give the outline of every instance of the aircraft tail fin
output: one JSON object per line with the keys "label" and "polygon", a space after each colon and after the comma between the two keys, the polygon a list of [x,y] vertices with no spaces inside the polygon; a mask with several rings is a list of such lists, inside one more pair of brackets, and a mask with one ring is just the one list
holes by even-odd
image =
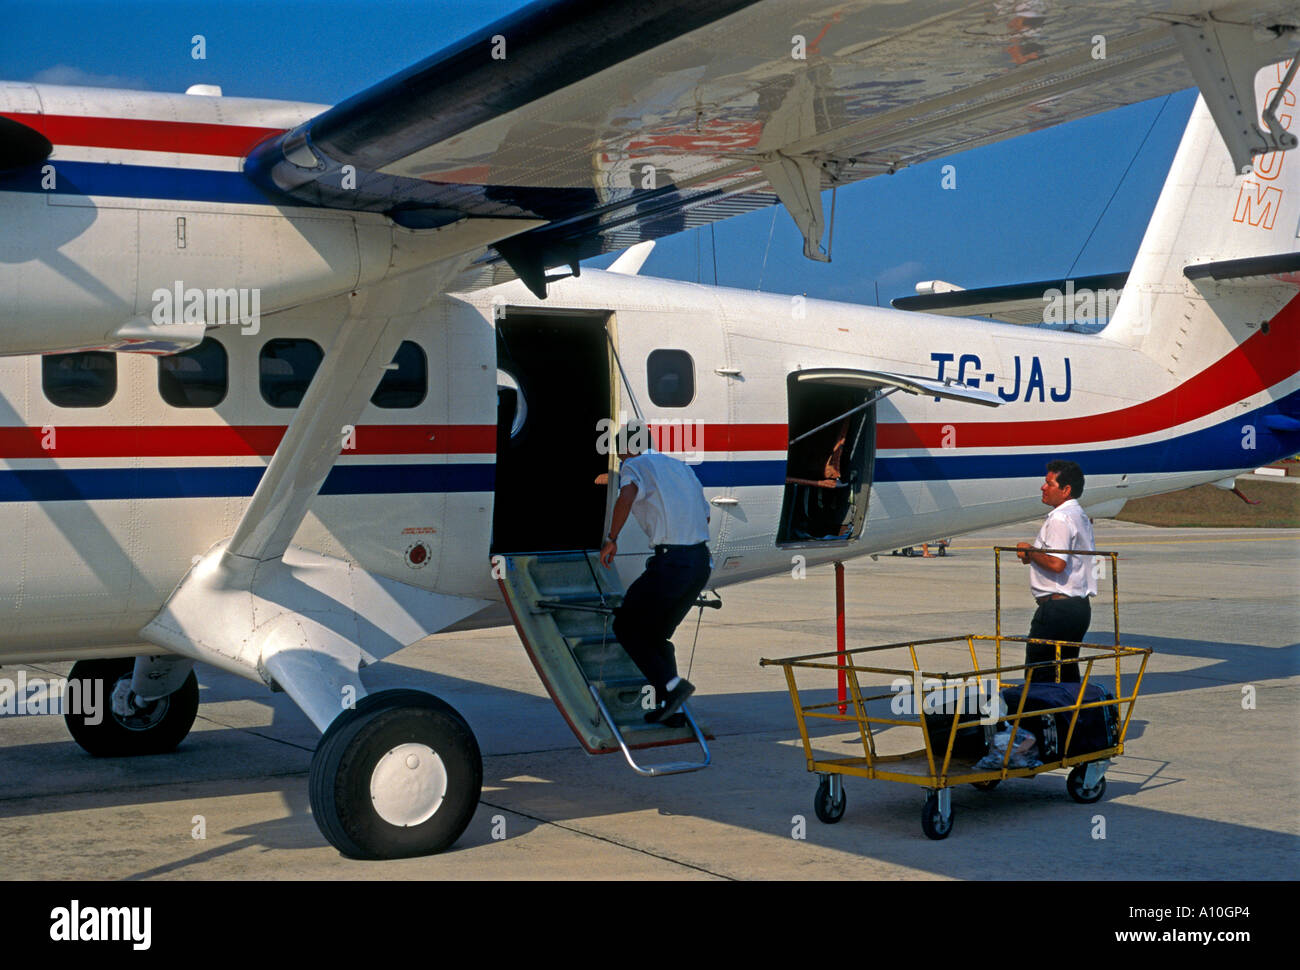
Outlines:
{"label": "aircraft tail fin", "polygon": [[[1253,171],[1239,176],[1203,99],[1198,98],[1114,316],[1101,336],[1136,347],[1166,368],[1178,385],[1200,374],[1249,341],[1240,358],[1274,361],[1267,367],[1232,368],[1226,377],[1246,379],[1256,386],[1242,388],[1243,396],[1266,389],[1300,369],[1300,237],[1300,150],[1257,156]],[[1261,105],[1273,97],[1288,65],[1281,63],[1262,69],[1255,80]],[[1287,129],[1300,131],[1300,111],[1295,90],[1285,92],[1279,119]]]}

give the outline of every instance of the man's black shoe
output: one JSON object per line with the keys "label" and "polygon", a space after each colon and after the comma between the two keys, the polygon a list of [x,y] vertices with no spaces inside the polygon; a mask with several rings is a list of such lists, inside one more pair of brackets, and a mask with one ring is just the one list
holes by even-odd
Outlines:
{"label": "man's black shoe", "polygon": [[645,720],[650,723],[659,723],[674,715],[694,692],[695,688],[689,681],[682,679],[675,688],[668,691],[665,697],[664,707],[648,712],[645,716]]}

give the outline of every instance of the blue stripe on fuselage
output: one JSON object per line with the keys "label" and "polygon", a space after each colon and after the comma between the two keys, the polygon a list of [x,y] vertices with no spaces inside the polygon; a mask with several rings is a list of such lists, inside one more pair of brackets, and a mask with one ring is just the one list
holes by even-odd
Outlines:
{"label": "blue stripe on fuselage", "polygon": [[[1206,428],[1169,439],[1116,448],[1088,449],[1072,446],[1014,454],[964,454],[940,451],[918,456],[877,457],[873,482],[950,481],[968,479],[1030,478],[1042,476],[1046,462],[1057,457],[1078,461],[1086,475],[1168,473],[1258,466],[1300,451],[1300,435],[1276,431],[1265,426],[1270,416],[1290,414],[1300,402],[1300,390],[1259,409]],[[784,484],[785,460],[710,462],[692,466],[704,487],[734,487]]]}
{"label": "blue stripe on fuselage", "polygon": [[77,196],[93,196],[182,201],[268,205],[277,204],[242,173],[184,168],[54,160],[54,181],[48,189],[44,184],[45,177],[40,170],[31,168],[0,178],[0,191],[8,191]]}
{"label": "blue stripe on fuselage", "polygon": [[[90,469],[32,469],[0,472],[0,502],[226,497],[252,496],[265,469],[260,467],[188,467],[182,468]],[[333,468],[321,489],[321,495],[390,494],[454,492],[490,492],[494,489],[495,465],[486,463],[446,465],[414,464],[402,465],[350,465]]]}
{"label": "blue stripe on fuselage", "polygon": [[[1063,448],[1017,454],[969,455],[939,452],[921,456],[879,457],[875,463],[874,482],[949,481],[968,479],[1033,478],[1041,476],[1048,460],[1059,457],[1077,459],[1087,475],[1164,473],[1217,470],[1261,465],[1300,451],[1300,433],[1275,431],[1265,427],[1268,416],[1290,414],[1300,400],[1300,390],[1260,409],[1179,437],[1140,445],[1094,450]],[[0,471],[0,502],[219,497],[251,496],[265,469],[258,467],[186,467],[121,469],[67,468]],[[324,495],[372,495],[494,491],[496,466],[491,463],[423,464],[345,465],[333,468],[320,491]],[[787,472],[785,459],[711,461],[692,466],[704,487],[782,486]]]}

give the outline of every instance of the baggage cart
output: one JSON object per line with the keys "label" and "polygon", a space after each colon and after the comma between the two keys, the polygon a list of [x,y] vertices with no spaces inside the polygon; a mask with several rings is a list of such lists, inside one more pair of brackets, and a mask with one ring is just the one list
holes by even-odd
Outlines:
{"label": "baggage cart", "polygon": [[[845,775],[917,785],[926,791],[920,819],[923,833],[934,840],[948,837],[953,823],[951,788],[965,783],[988,792],[1004,781],[1069,767],[1067,791],[1075,801],[1087,804],[1101,799],[1106,789],[1105,770],[1121,753],[1151,649],[1121,645],[1118,615],[1118,554],[1104,551],[1040,550],[1057,556],[1084,555],[1109,558],[1115,635],[1113,644],[1036,641],[1002,634],[1000,552],[1016,552],[1014,547],[995,547],[995,632],[913,640],[847,650],[760,661],[760,665],[783,667],[809,771],[820,776],[813,804],[816,816],[826,824],[842,819],[847,803],[843,780]],[[1067,722],[1058,750],[1037,764],[1016,766],[1017,730],[1027,730],[1029,719],[1042,716]],[[861,755],[827,758],[815,751],[808,728],[824,719],[855,727],[861,743]],[[1080,686],[1072,704],[1026,710],[1032,683],[1059,682],[1062,666],[1080,669]],[[1081,718],[1096,718],[1092,711],[1112,715],[1113,733],[1101,747],[1083,752],[1072,744]],[[1010,734],[999,764],[981,766],[966,746],[981,733],[986,740],[1004,730]],[[804,698],[818,677],[826,687],[843,671],[848,690],[842,714],[840,700],[809,702]],[[1053,644],[1056,660],[1030,663],[1005,662],[1006,646],[1016,653],[1032,642]],[[959,655],[970,669],[938,670],[935,660],[950,664]],[[1021,687],[1014,706],[1001,703],[1005,687]],[[1093,685],[1114,686],[1107,696],[1088,700]],[[1061,660],[1061,647],[1078,648],[1079,658]],[[901,750],[885,753],[884,748],[897,748],[900,736],[910,741]],[[919,732],[920,748],[909,743]]]}

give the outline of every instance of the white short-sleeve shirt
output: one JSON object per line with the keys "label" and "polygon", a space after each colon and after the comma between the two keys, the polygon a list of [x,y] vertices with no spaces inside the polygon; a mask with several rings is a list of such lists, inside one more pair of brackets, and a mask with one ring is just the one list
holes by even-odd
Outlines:
{"label": "white short-sleeve shirt", "polygon": [[[1033,544],[1037,549],[1095,549],[1095,544],[1091,522],[1076,500],[1070,499],[1055,507],[1047,516]],[[1097,588],[1093,556],[1059,555],[1066,563],[1066,570],[1059,574],[1053,573],[1035,563],[1030,563],[1030,583],[1032,595],[1036,598],[1056,593],[1072,596],[1097,596]]]}
{"label": "white short-sleeve shirt", "polygon": [[620,487],[636,483],[638,490],[631,511],[653,545],[695,545],[709,539],[708,519],[710,510],[701,485],[694,471],[683,462],[655,452],[648,452],[631,457],[622,463],[620,473]]}

